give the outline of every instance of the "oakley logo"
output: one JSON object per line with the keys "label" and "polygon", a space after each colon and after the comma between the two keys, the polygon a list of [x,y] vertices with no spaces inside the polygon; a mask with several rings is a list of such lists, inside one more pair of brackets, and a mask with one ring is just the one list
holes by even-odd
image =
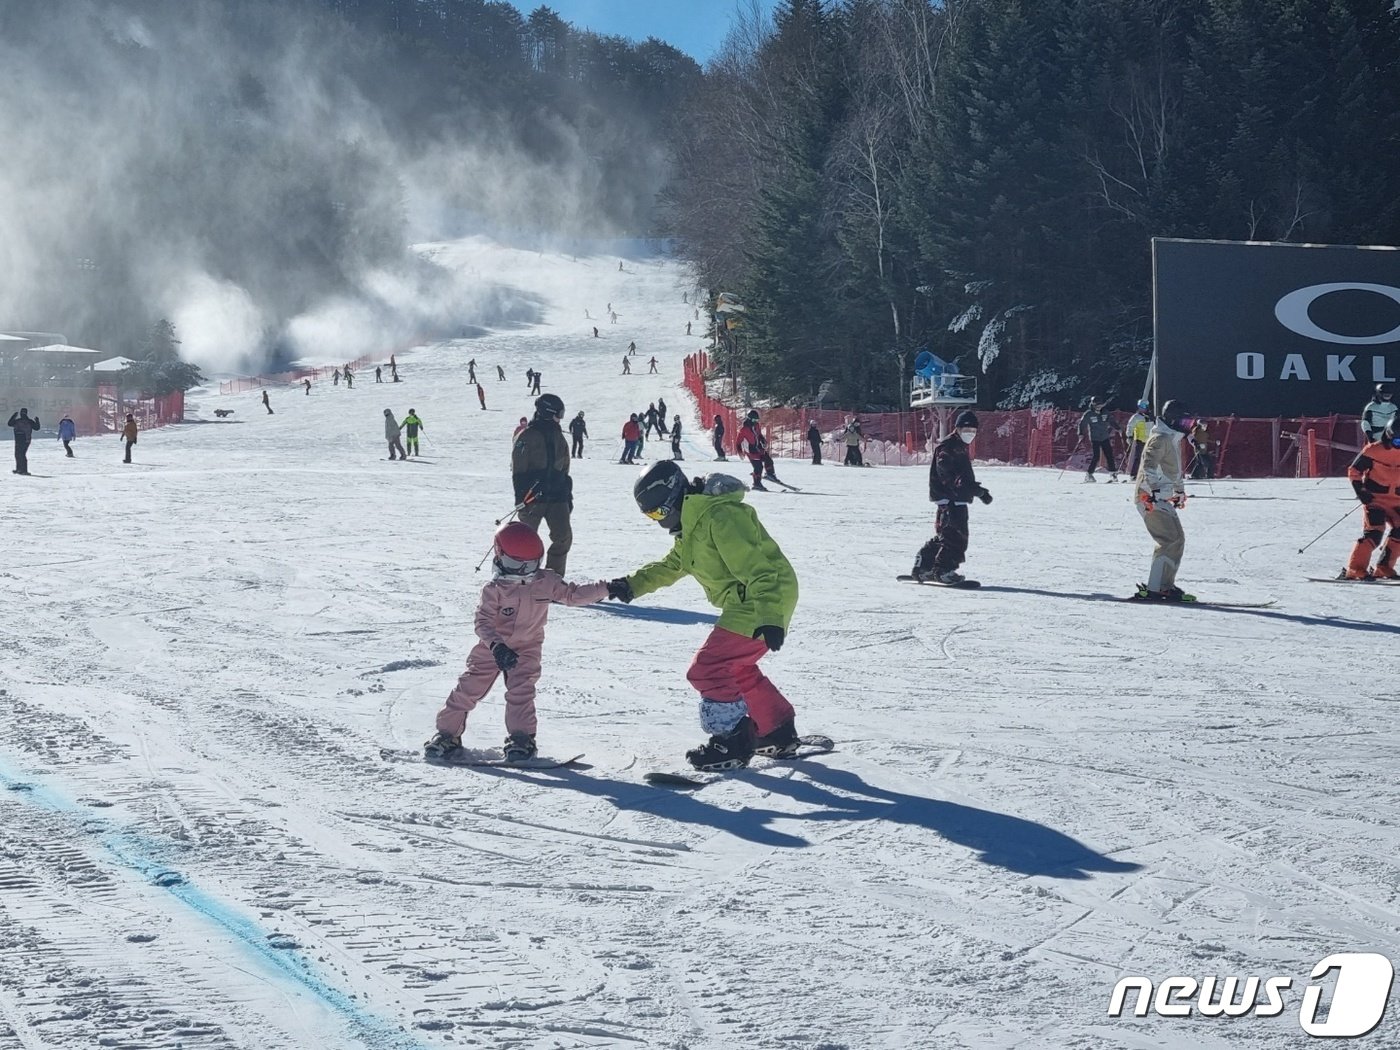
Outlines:
{"label": "oakley logo", "polygon": [[1358,291],[1376,294],[1389,298],[1400,306],[1400,288],[1370,283],[1325,283],[1298,289],[1282,297],[1275,305],[1275,316],[1284,327],[1297,334],[1317,341],[1350,345],[1377,345],[1400,340],[1400,324],[1386,332],[1367,336],[1350,336],[1329,331],[1316,324],[1310,316],[1310,307],[1320,297],[1337,291]]}
{"label": "oakley logo", "polygon": [[[1133,976],[1121,979],[1114,987],[1108,1010],[1109,1017],[1122,1017],[1131,993],[1136,993],[1130,1015],[1143,1018],[1150,1012],[1168,1018],[1208,1017],[1276,1017],[1287,1009],[1285,996],[1294,986],[1294,977],[1205,977],[1199,980],[1186,976],[1167,977],[1155,986],[1149,978]],[[1316,982],[1334,972],[1336,976],[1325,1011],[1323,1007],[1324,985],[1311,982],[1303,989],[1297,1022],[1307,1035],[1323,1038],[1354,1038],[1370,1034],[1382,1021],[1393,984],[1394,968],[1387,956],[1373,953],[1340,953],[1327,956],[1312,969],[1309,981]]]}

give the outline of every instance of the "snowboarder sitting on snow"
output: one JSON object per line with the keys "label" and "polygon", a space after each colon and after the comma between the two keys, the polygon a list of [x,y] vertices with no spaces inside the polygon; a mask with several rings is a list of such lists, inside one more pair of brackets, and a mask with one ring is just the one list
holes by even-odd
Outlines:
{"label": "snowboarder sitting on snow", "polygon": [[[1393,416],[1387,422],[1379,440],[1366,444],[1348,469],[1348,477],[1359,501],[1363,504],[1364,530],[1354,547],[1348,564],[1341,574],[1344,579],[1397,579],[1396,563],[1400,554],[1400,420]],[[1370,559],[1378,548],[1382,551],[1375,567],[1370,569]]]}
{"label": "snowboarder sitting on snow", "polygon": [[720,473],[690,480],[676,463],[664,459],[647,470],[635,484],[634,496],[641,511],[676,537],[668,557],[608,583],[609,597],[626,602],[670,585],[688,575],[695,577],[711,603],[722,610],[718,623],[693,659],[686,677],[699,694],[701,727],[711,735],[707,744],[688,751],[685,758],[698,770],[720,770],[744,767],[755,754],[779,758],[795,757],[799,742],[793,707],[756,666],[763,654],[781,649],[799,593],[794,570],[745,499],[741,481]]}
{"label": "snowboarder sitting on snow", "polygon": [[545,547],[535,530],[522,522],[511,522],[496,531],[494,545],[494,579],[483,588],[475,617],[475,630],[478,640],[468,655],[467,666],[436,719],[437,734],[424,745],[425,757],[447,761],[461,749],[467,717],[503,673],[506,681],[505,722],[508,734],[503,748],[507,762],[523,761],[536,754],[535,688],[542,670],[541,655],[547,617],[552,603],[580,606],[598,602],[610,595],[607,581],[568,585],[556,572],[539,568]]}
{"label": "snowboarder sitting on snow", "polygon": [[762,491],[767,491],[761,480],[765,479],[777,482],[773,462],[768,451],[768,444],[759,426],[759,412],[751,409],[746,418],[744,426],[740,429],[736,443],[736,451],[746,455],[749,460],[753,473],[752,489]]}
{"label": "snowboarder sitting on snow", "polygon": [[937,505],[935,536],[922,547],[916,556],[912,574],[918,580],[954,585],[965,583],[965,578],[955,570],[964,562],[969,536],[968,507],[974,497],[989,505],[993,498],[986,488],[976,482],[969,449],[976,436],[978,425],[976,414],[969,410],[960,413],[956,419],[954,433],[936,445],[929,478],[929,499]]}
{"label": "snowboarder sitting on snow", "polygon": [[1158,418],[1151,426],[1136,479],[1136,505],[1156,545],[1147,583],[1140,586],[1134,597],[1140,600],[1173,601],[1195,601],[1194,596],[1187,594],[1174,584],[1184,547],[1184,532],[1178,514],[1187,502],[1179,447],[1182,437],[1194,423],[1180,402],[1173,400],[1164,404]]}

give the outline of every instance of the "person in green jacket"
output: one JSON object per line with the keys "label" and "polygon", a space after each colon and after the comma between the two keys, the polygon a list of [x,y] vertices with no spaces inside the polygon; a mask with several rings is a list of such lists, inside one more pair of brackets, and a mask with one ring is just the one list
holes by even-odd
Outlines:
{"label": "person in green jacket", "polygon": [[669,555],[609,584],[609,596],[626,603],[692,575],[721,613],[718,623],[693,659],[686,677],[700,695],[701,727],[710,734],[709,743],[686,752],[686,759],[698,770],[720,770],[744,767],[755,754],[779,758],[795,757],[798,747],[794,708],[756,666],[761,656],[781,648],[799,595],[795,571],[744,498],[744,484],[723,473],[690,480],[673,460],[662,460],[647,470],[634,485],[634,497],[643,513],[676,536]]}
{"label": "person in green jacket", "polygon": [[409,412],[403,421],[402,426],[407,432],[407,438],[406,442],[409,453],[415,456],[419,456],[419,432],[426,429],[414,409],[410,408]]}

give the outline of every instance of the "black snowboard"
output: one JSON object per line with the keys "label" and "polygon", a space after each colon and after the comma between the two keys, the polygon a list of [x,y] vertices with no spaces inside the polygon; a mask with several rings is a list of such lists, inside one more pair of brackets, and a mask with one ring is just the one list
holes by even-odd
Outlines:
{"label": "black snowboard", "polygon": [[896,577],[897,581],[913,583],[923,586],[930,586],[957,589],[976,589],[981,587],[981,581],[966,579],[959,583],[944,583],[934,580],[921,580],[911,575],[903,574]]}
{"label": "black snowboard", "polygon": [[[691,770],[686,772],[664,771],[654,771],[646,773],[643,778],[648,784],[688,790],[699,788],[723,778],[729,773],[741,771],[737,770],[711,772]],[[772,759],[762,756],[756,756],[745,769],[768,768],[774,765],[833,752],[836,747],[832,739],[823,735],[805,735],[799,738],[800,748],[796,755],[786,759]],[[763,763],[759,767],[754,763]]]}

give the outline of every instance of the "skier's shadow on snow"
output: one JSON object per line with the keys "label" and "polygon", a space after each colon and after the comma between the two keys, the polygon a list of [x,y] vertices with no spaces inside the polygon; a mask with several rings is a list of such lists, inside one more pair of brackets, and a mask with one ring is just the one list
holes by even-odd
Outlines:
{"label": "skier's shadow on snow", "polygon": [[[1400,625],[1369,621],[1363,621],[1333,616],[1318,616],[1288,613],[1273,609],[1245,608],[1200,604],[1191,607],[1209,613],[1243,615],[1316,627],[1330,627],[1358,631],[1400,635]],[[979,591],[1025,594],[1063,599],[1119,602],[1125,605],[1135,604],[1115,595],[1099,592],[1054,591],[1034,588],[984,584]],[[1159,607],[1158,603],[1142,603],[1150,607]],[[1176,607],[1168,603],[1167,608]]]}
{"label": "skier's shadow on snow", "polygon": [[802,848],[812,845],[806,838],[774,828],[775,822],[882,821],[923,828],[975,852],[980,862],[1022,874],[1077,880],[1090,879],[1093,873],[1124,874],[1139,871],[1140,865],[1111,859],[1061,832],[1023,818],[951,802],[872,787],[854,773],[809,760],[802,762],[795,777],[773,776],[762,770],[738,770],[726,777],[814,807],[812,812],[800,813],[748,806],[729,808],[705,801],[704,789],[692,792],[653,787],[564,768],[538,771],[531,778],[538,786],[569,788],[609,800],[621,810],[647,811],[676,822],[707,826],[762,845],[783,848]]}
{"label": "skier's shadow on snow", "polygon": [[764,782],[766,787],[799,801],[826,808],[799,818],[814,821],[880,820],[924,828],[975,852],[980,862],[1022,874],[1077,880],[1092,878],[1091,873],[1125,874],[1141,870],[1141,865],[1111,859],[1063,833],[1033,821],[990,810],[873,787],[850,771],[807,760],[800,765],[801,776]]}
{"label": "skier's shadow on snow", "polygon": [[627,605],[608,602],[595,604],[586,608],[628,619],[637,619],[676,625],[716,624],[718,617],[714,614],[664,607]]}

